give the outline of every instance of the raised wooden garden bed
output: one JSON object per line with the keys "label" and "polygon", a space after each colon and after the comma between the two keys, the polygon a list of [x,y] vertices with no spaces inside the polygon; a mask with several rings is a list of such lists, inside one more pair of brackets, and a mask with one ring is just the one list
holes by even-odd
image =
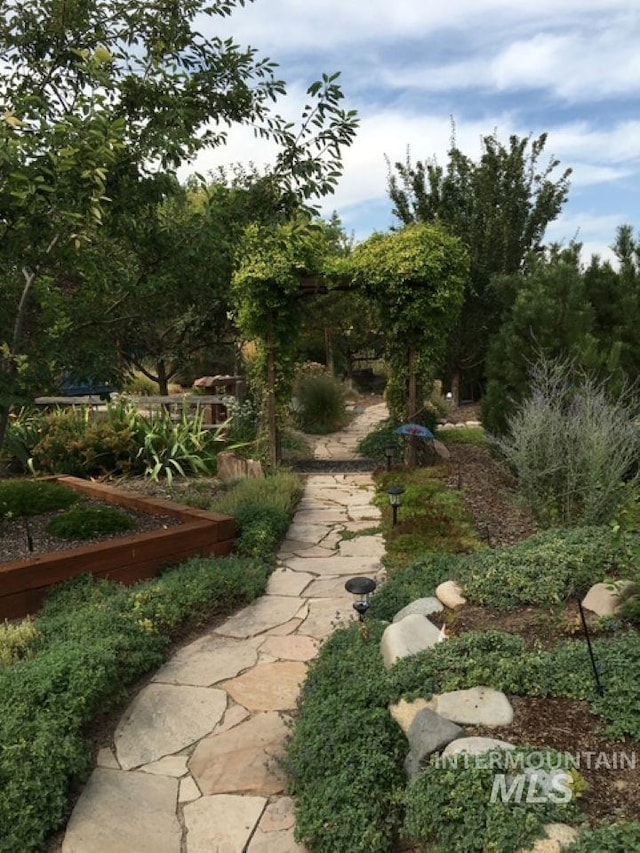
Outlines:
{"label": "raised wooden garden bed", "polygon": [[188,508],[172,502],[144,497],[109,486],[62,475],[55,480],[86,496],[106,503],[155,515],[172,516],[180,519],[181,523],[171,528],[124,536],[119,539],[33,557],[29,559],[0,564],[0,620],[23,617],[38,610],[51,586],[87,573],[127,584],[157,575],[162,567],[182,561],[194,556],[221,555],[230,553],[234,546],[235,520],[220,514]]}

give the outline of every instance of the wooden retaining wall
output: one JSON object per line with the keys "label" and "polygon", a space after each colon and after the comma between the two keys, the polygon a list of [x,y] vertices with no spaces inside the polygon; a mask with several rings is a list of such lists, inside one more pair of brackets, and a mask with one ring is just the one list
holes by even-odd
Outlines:
{"label": "wooden retaining wall", "polygon": [[39,610],[51,586],[86,573],[128,584],[157,575],[161,568],[195,556],[228,555],[234,547],[235,523],[233,518],[219,514],[190,508],[168,501],[152,499],[109,486],[61,475],[53,479],[86,496],[106,503],[155,515],[172,516],[181,519],[181,524],[170,528],[122,537],[106,542],[33,557],[0,565],[0,620],[22,617]]}

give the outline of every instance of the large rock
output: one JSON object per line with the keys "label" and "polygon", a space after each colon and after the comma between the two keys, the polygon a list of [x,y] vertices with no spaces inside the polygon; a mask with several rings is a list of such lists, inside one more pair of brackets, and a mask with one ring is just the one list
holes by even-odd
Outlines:
{"label": "large rock", "polygon": [[485,737],[466,737],[457,739],[449,744],[442,753],[443,757],[457,756],[463,754],[474,756],[481,755],[488,752],[496,752],[504,750],[511,750],[515,749],[515,745],[505,741],[497,739]]}
{"label": "large rock", "polygon": [[429,707],[442,717],[463,725],[483,726],[492,727],[510,725],[513,721],[513,709],[505,694],[490,687],[477,686],[473,688],[445,693],[433,696],[429,703]]}
{"label": "large rock", "polygon": [[393,618],[393,622],[397,622],[403,620],[407,615],[419,614],[427,617],[435,613],[442,612],[445,608],[438,598],[432,596],[418,599],[412,602],[400,610]]}
{"label": "large rock", "polygon": [[578,831],[574,828],[566,824],[556,823],[543,825],[543,828],[546,834],[546,838],[536,840],[533,846],[525,850],[522,848],[516,853],[559,853],[572,845],[576,840],[578,836]]}
{"label": "large rock", "polygon": [[447,607],[454,610],[463,606],[467,603],[462,594],[462,590],[459,584],[453,580],[449,580],[440,584],[435,591],[436,597]]}
{"label": "large rock", "polygon": [[622,595],[631,582],[627,580],[621,580],[610,584],[602,583],[598,583],[592,586],[582,602],[583,608],[595,613],[599,616],[612,616],[616,614],[621,604]]}
{"label": "large rock", "polygon": [[429,707],[426,699],[418,698],[410,702],[402,698],[398,702],[388,707],[392,717],[398,724],[406,735],[417,714],[422,710]]}
{"label": "large rock", "polygon": [[397,660],[430,648],[439,643],[440,630],[424,616],[416,613],[405,617],[402,621],[393,623],[386,628],[381,639],[381,651],[385,667],[390,668]]}
{"label": "large rock", "polygon": [[178,779],[139,773],[97,768],[92,774],[83,790],[70,818],[62,846],[62,853],[162,853],[180,853],[182,832],[176,814]]}
{"label": "large rock", "polygon": [[217,477],[224,482],[231,482],[247,478],[264,478],[264,473],[260,461],[245,458],[238,455],[231,451],[222,452],[217,455]]}
{"label": "large rock", "polygon": [[410,751],[406,758],[404,767],[410,781],[414,781],[419,777],[431,754],[441,750],[451,742],[466,735],[465,730],[452,722],[440,716],[432,710],[424,708],[416,715],[407,733]]}

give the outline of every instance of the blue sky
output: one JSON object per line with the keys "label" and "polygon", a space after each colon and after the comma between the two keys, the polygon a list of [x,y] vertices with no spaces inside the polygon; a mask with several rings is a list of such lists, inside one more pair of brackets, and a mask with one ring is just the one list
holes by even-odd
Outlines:
{"label": "blue sky", "polygon": [[[392,162],[405,159],[408,147],[414,160],[434,157],[444,165],[454,118],[458,146],[474,159],[480,156],[480,137],[495,131],[505,143],[510,135],[549,134],[546,152],[573,169],[569,200],[561,217],[547,232],[547,239],[567,243],[576,236],[584,245],[585,259],[594,251],[608,258],[617,226],[627,222],[640,229],[640,1],[624,0],[462,0],[255,0],[226,19],[214,19],[216,35],[233,36],[241,45],[251,45],[280,64],[280,76],[288,82],[289,96],[277,109],[292,118],[300,113],[306,87],[324,72],[340,71],[346,109],[358,109],[361,125],[356,142],[344,157],[344,175],[335,194],[323,202],[324,212],[338,211],[348,232],[361,239],[395,224],[386,190],[386,154]],[[233,129],[226,147],[201,153],[189,170],[205,172],[219,164],[250,160],[260,166],[270,161],[272,147],[254,139],[252,131]]]}

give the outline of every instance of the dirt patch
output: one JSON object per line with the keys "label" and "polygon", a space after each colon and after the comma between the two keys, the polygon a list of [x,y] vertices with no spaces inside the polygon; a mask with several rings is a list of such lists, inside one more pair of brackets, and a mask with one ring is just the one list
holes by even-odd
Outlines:
{"label": "dirt patch", "polygon": [[538,528],[530,511],[520,503],[517,491],[517,483],[501,463],[492,457],[489,447],[451,444],[448,448],[450,452],[448,484],[453,489],[460,489],[467,510],[473,519],[480,538],[493,547],[514,544],[531,536]]}

